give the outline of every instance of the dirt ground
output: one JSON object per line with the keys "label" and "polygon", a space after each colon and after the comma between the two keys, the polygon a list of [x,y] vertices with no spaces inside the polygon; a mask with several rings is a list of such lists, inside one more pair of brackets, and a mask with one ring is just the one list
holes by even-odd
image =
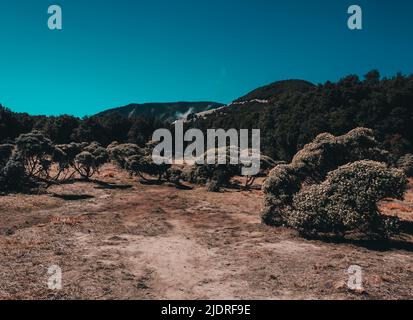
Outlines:
{"label": "dirt ground", "polygon": [[[400,238],[387,243],[373,242],[326,242],[300,238],[294,231],[264,226],[259,222],[263,196],[260,190],[249,192],[230,190],[220,193],[208,193],[202,188],[179,190],[171,186],[141,185],[126,175],[109,166],[97,178],[112,183],[133,185],[132,189],[121,190],[90,183],[78,183],[52,187],[48,192],[61,195],[81,195],[85,199],[65,200],[49,195],[12,195],[0,197],[0,299],[413,299],[413,293],[413,202],[413,189],[409,189],[405,202],[385,201],[382,209],[389,214],[397,214],[405,220],[404,231]],[[354,291],[347,288],[348,269],[352,264],[362,267],[364,290]],[[56,264],[62,269],[63,285],[62,290],[49,290],[47,268]]]}

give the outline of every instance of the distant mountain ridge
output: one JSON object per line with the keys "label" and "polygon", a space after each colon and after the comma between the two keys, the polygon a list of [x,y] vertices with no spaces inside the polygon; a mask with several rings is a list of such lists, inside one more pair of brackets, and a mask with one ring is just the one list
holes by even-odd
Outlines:
{"label": "distant mountain ridge", "polygon": [[196,114],[204,116],[214,112],[215,110],[247,103],[257,103],[265,104],[272,100],[276,99],[280,95],[289,92],[307,92],[315,86],[306,80],[288,80],[278,81],[256,89],[237,99],[234,102],[227,106],[221,103],[213,102],[178,102],[156,103],[131,104],[116,108],[109,109],[97,114],[98,117],[112,113],[118,113],[125,117],[151,117],[156,118],[162,121],[167,121],[172,122],[179,119],[186,119],[191,114]]}
{"label": "distant mountain ridge", "polygon": [[310,82],[301,80],[284,80],[271,83],[271,84],[258,88],[239,98],[227,106],[221,103],[208,101],[192,102],[164,102],[144,103],[140,104],[134,103],[121,107],[109,109],[99,113],[95,116],[103,116],[112,113],[118,113],[128,118],[141,116],[155,118],[162,121],[171,122],[181,119],[187,120],[189,115],[194,114],[201,116],[206,116],[212,113],[216,110],[220,110],[232,107],[237,105],[254,103],[265,104],[274,99],[278,96],[287,92],[307,92],[316,86]]}
{"label": "distant mountain ridge", "polygon": [[[305,93],[317,87],[309,81],[292,79],[288,80],[277,81],[265,86],[260,87],[237,99],[228,105],[214,109],[197,113],[197,118],[204,118],[215,113],[221,113],[224,118],[223,113],[230,112],[242,112],[242,109],[247,109],[251,112],[257,111],[274,102],[283,95],[289,93]],[[195,120],[195,118],[189,120]]]}
{"label": "distant mountain ridge", "polygon": [[292,79],[288,80],[277,81],[265,86],[256,89],[241,97],[234,101],[234,104],[238,104],[242,102],[257,101],[262,102],[274,99],[278,96],[285,93],[290,92],[299,92],[304,93],[310,90],[316,86],[309,81]]}
{"label": "distant mountain ridge", "polygon": [[134,104],[130,104],[126,106],[106,110],[96,115],[101,116],[113,113],[118,113],[126,117],[139,117],[139,116],[156,118],[163,121],[174,121],[178,119],[185,119],[188,115],[213,110],[222,107],[224,104],[213,102],[172,102],[168,103],[154,103]]}

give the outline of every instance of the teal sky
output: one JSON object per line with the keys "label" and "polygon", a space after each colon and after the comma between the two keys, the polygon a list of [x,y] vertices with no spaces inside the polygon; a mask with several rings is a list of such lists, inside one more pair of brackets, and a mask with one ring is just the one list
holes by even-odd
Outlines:
{"label": "teal sky", "polygon": [[[361,75],[376,67],[384,75],[393,75],[397,72],[413,73],[412,45],[413,21],[413,2],[404,0],[311,0],[290,0],[286,1],[268,0],[62,0],[1,0],[0,5],[0,103],[15,111],[37,114],[73,114],[77,116],[90,115],[105,109],[130,103],[207,100],[227,103],[256,87],[281,79],[299,78],[318,83],[339,78],[352,73]],[[358,4],[364,9],[364,31],[350,31],[347,27],[347,7],[352,4]],[[63,11],[63,31],[52,31],[47,28],[47,9],[50,4],[59,4]]]}

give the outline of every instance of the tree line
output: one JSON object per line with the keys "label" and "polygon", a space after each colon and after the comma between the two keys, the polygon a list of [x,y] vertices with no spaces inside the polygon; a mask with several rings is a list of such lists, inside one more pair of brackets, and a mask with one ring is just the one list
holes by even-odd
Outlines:
{"label": "tree line", "polygon": [[97,142],[105,147],[115,140],[121,143],[134,143],[140,146],[144,146],[152,137],[153,132],[157,129],[162,128],[166,125],[156,118],[146,117],[125,117],[115,112],[98,116],[86,117],[81,119],[70,115],[54,116],[32,116],[25,113],[15,113],[0,105],[0,143],[12,143],[19,135],[29,133],[33,131],[37,131],[43,134],[54,143],[59,144],[66,144],[72,142]]}

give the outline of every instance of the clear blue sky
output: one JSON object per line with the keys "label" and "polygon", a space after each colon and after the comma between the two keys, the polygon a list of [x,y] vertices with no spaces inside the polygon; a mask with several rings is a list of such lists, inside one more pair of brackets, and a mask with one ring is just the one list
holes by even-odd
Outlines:
{"label": "clear blue sky", "polygon": [[[72,114],[80,116],[93,114],[104,109],[134,102],[189,101],[208,100],[227,103],[256,87],[281,79],[299,78],[318,83],[339,78],[352,73],[361,75],[376,67],[384,75],[392,75],[399,71],[408,74],[413,73],[413,2],[405,0],[300,0],[95,0],[0,0],[0,103],[16,111],[34,114]],[[347,7],[352,4],[362,5],[364,15],[364,31],[350,31],[347,27]],[[52,4],[61,5],[63,12],[63,31],[50,31],[47,27],[47,7]]]}

